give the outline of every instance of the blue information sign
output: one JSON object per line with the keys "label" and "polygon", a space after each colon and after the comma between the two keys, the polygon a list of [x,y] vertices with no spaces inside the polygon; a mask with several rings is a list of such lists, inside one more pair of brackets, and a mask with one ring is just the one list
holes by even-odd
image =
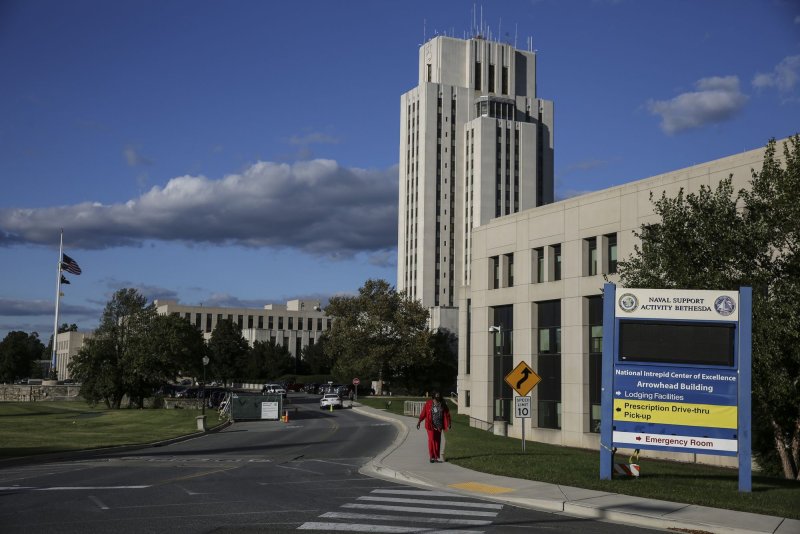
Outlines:
{"label": "blue information sign", "polygon": [[612,447],[734,456],[739,456],[740,476],[740,491],[750,491],[750,288],[743,288],[740,292],[619,288],[606,283],[604,290],[603,378],[601,432],[601,479],[611,479]]}

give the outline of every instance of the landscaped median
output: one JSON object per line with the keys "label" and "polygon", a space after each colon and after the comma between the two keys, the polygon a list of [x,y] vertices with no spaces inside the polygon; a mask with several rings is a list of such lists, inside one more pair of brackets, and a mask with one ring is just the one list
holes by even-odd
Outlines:
{"label": "landscaped median", "polygon": [[[55,402],[0,403],[0,459],[42,454],[128,445],[145,444],[169,439],[197,432],[197,416],[201,414],[201,410],[185,409],[124,409],[112,410],[99,406],[92,407],[82,402]],[[208,428],[221,424],[216,411],[206,410]]]}
{"label": "landscaped median", "polygon": [[[450,404],[453,426],[446,434],[446,457],[449,462],[472,470],[505,476],[669,501],[790,518],[800,519],[800,482],[753,474],[752,493],[738,493],[738,474],[736,470],[695,464],[653,460],[640,456],[641,474],[639,478],[623,478],[607,481],[599,480],[599,452],[551,445],[530,441],[526,442],[526,452],[522,453],[520,440],[500,436],[469,426],[469,417],[458,415],[454,404]],[[420,398],[387,397],[358,399],[364,405],[403,414],[403,400],[425,400]],[[617,456],[622,463],[628,459],[622,453],[631,451],[620,451]],[[421,450],[421,459],[426,455]]]}

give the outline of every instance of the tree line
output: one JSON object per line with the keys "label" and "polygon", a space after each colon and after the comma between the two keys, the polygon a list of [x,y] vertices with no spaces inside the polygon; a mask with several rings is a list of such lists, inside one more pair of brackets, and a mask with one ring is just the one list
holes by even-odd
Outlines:
{"label": "tree line", "polygon": [[[327,375],[340,382],[349,383],[352,378],[359,377],[366,382],[372,379],[388,380],[392,388],[417,393],[454,386],[457,372],[454,335],[444,332],[432,333],[428,327],[428,311],[417,302],[407,298],[383,280],[368,280],[356,296],[333,297],[325,313],[333,319],[331,329],[323,334],[317,343],[304,348],[299,358],[294,358],[286,347],[271,341],[255,341],[251,347],[242,335],[242,329],[234,321],[224,320],[219,322],[206,343],[200,330],[186,319],[176,315],[159,315],[153,305],[134,288],[119,289],[106,304],[98,327],[70,363],[70,375],[82,383],[81,394],[89,403],[103,403],[112,408],[120,408],[126,398],[130,406],[142,406],[145,399],[165,384],[180,376],[205,377],[207,381],[219,380],[225,383],[271,380],[288,375]],[[208,367],[203,368],[203,357],[208,357]]]}

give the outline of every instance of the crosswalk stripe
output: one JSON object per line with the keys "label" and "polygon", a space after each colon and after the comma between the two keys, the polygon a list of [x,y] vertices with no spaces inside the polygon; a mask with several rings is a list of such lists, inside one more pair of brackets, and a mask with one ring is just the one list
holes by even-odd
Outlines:
{"label": "crosswalk stripe", "polygon": [[427,504],[465,507],[470,508],[493,509],[502,509],[504,505],[496,504],[469,502],[455,501],[446,501],[427,499],[416,499],[389,497],[384,497],[362,496],[356,500],[370,501],[389,502],[412,504]]}
{"label": "crosswalk stripe", "polygon": [[420,533],[435,534],[439,532],[450,534],[480,534],[484,531],[466,530],[452,530],[438,531],[428,528],[394,526],[347,523],[312,522],[307,522],[300,526],[297,530],[319,530],[330,531],[365,532],[386,533],[393,534]]}
{"label": "crosswalk stripe", "polygon": [[375,489],[370,493],[385,494],[414,495],[437,497],[452,497],[456,496],[452,492],[448,492],[424,490],[412,490],[390,489]]}
{"label": "crosswalk stripe", "polygon": [[486,520],[424,517],[395,515],[351,513],[343,512],[327,512],[319,517],[331,519],[354,519],[378,521],[406,521],[424,523],[472,526],[484,526],[489,525],[493,522]]}
{"label": "crosswalk stripe", "polygon": [[496,517],[498,512],[489,512],[470,510],[462,510],[424,507],[399,506],[371,504],[348,503],[341,506],[343,508],[360,509],[379,510],[400,512],[421,513],[431,514],[450,515],[485,517]]}

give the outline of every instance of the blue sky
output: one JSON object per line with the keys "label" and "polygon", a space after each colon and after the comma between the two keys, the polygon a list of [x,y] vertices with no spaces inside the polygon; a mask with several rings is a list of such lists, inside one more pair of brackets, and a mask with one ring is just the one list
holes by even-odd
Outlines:
{"label": "blue sky", "polygon": [[[189,304],[258,306],[300,297],[326,299],[331,295],[355,292],[368,277],[395,281],[399,96],[417,84],[418,45],[438,32],[463,37],[471,28],[473,1],[304,1],[300,2],[131,0],[107,1],[6,0],[0,3],[0,160],[0,337],[11,330],[38,331],[45,342],[52,331],[59,227],[65,230],[65,249],[84,269],[63,292],[61,321],[93,329],[109,296],[120,287],[134,287],[150,298],[173,298]],[[800,128],[800,3],[768,0],[485,1],[482,18],[493,34],[524,48],[529,36],[538,52],[538,95],[555,102],[556,195],[562,198],[627,182],[765,145],[769,137],[786,137]]]}

